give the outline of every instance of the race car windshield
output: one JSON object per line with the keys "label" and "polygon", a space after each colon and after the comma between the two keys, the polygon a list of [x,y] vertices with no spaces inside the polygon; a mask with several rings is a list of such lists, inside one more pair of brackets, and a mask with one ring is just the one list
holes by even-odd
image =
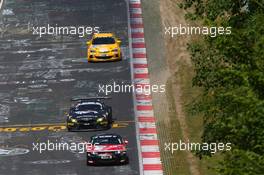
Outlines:
{"label": "race car windshield", "polygon": [[113,145],[122,144],[122,143],[121,139],[117,138],[96,138],[92,140],[92,144],[97,145],[105,145],[109,144]]}
{"label": "race car windshield", "polygon": [[81,105],[77,107],[76,107],[75,111],[84,111],[91,110],[95,111],[100,110],[102,109],[100,105],[96,104],[88,104],[84,105]]}
{"label": "race car windshield", "polygon": [[115,39],[111,37],[100,37],[93,39],[92,44],[96,45],[107,44],[115,44]]}

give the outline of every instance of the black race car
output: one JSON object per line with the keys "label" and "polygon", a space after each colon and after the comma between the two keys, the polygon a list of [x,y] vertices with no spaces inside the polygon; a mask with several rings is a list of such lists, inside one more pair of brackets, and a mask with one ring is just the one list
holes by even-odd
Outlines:
{"label": "black race car", "polygon": [[92,136],[90,141],[86,148],[87,148],[87,165],[106,164],[127,164],[129,163],[129,159],[127,153],[127,147],[128,141],[123,139],[120,135],[116,134],[97,134],[99,135]]}
{"label": "black race car", "polygon": [[108,99],[105,97],[97,97],[95,98],[85,98],[81,99],[77,98],[78,99],[72,99],[72,101],[76,101],[76,103],[71,107],[68,115],[67,116],[67,125],[68,131],[84,129],[92,129],[96,130],[107,129],[111,128],[112,120],[112,108],[109,106],[105,105],[102,101],[102,99]]}

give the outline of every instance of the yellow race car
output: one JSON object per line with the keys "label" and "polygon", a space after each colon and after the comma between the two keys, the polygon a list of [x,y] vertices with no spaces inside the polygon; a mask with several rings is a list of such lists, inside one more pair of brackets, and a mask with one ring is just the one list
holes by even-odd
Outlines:
{"label": "yellow race car", "polygon": [[87,46],[88,46],[87,52],[88,62],[99,62],[114,61],[118,61],[122,59],[122,55],[120,47],[121,43],[121,41],[115,37],[115,35],[111,33],[97,33],[95,34],[94,34],[91,40],[87,42]]}

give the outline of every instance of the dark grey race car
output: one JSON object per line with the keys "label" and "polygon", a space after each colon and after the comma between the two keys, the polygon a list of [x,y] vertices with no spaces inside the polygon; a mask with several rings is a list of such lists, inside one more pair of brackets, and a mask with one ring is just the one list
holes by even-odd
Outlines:
{"label": "dark grey race car", "polygon": [[89,130],[100,130],[107,129],[111,128],[112,122],[112,109],[111,107],[106,105],[102,100],[105,99],[109,99],[106,97],[95,97],[93,98],[82,98],[72,99],[72,101],[76,101],[76,103],[71,107],[68,115],[67,116],[67,125],[68,131],[76,131],[84,129]]}

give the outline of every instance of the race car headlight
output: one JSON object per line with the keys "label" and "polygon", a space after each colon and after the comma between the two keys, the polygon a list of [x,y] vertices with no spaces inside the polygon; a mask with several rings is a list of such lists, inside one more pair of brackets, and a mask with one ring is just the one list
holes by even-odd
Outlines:
{"label": "race car headlight", "polygon": [[98,155],[98,153],[96,152],[92,152],[91,155]]}
{"label": "race car headlight", "polygon": [[115,151],[115,154],[125,155],[127,152],[125,151]]}
{"label": "race car headlight", "polygon": [[118,52],[118,48],[114,48],[113,50],[112,48],[112,52]]}
{"label": "race car headlight", "polygon": [[91,53],[95,53],[97,51],[95,49],[91,49],[90,51]]}
{"label": "race car headlight", "polygon": [[104,117],[100,118],[99,119],[98,117],[97,122],[101,122],[104,121]]}
{"label": "race car headlight", "polygon": [[77,123],[77,120],[72,118],[71,117],[71,122],[76,123]]}
{"label": "race car headlight", "polygon": [[121,155],[124,155],[128,152],[124,151],[123,151],[122,150]]}
{"label": "race car headlight", "polygon": [[94,156],[99,154],[96,152],[90,152],[86,154],[88,155],[86,156]]}
{"label": "race car headlight", "polygon": [[120,151],[115,151],[115,154],[120,154],[122,152]]}

